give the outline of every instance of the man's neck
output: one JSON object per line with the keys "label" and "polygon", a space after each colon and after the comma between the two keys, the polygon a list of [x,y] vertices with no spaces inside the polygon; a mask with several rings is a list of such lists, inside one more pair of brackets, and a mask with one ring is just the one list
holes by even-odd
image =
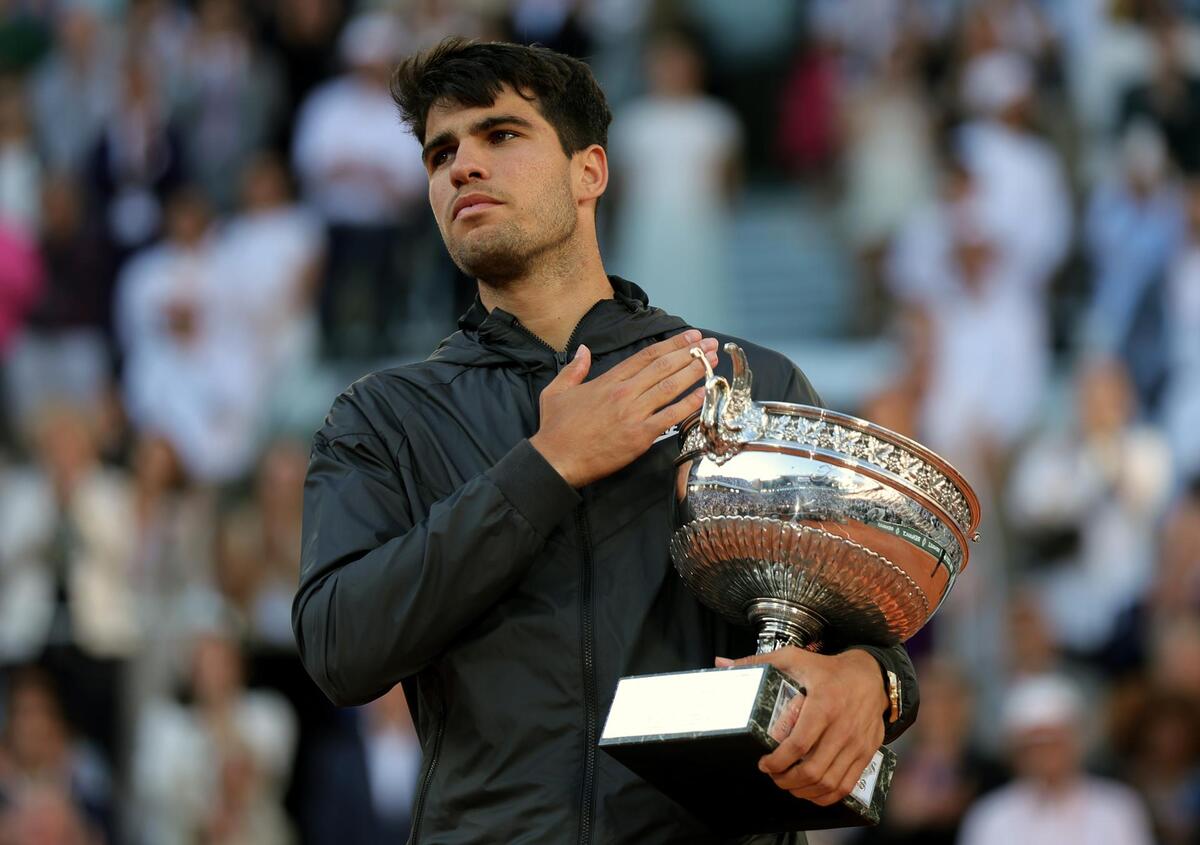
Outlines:
{"label": "man's neck", "polygon": [[524,327],[556,350],[564,351],[577,324],[596,302],[614,297],[614,293],[597,251],[576,262],[546,262],[538,270],[495,287],[479,279],[480,300],[489,312],[498,307],[516,316]]}

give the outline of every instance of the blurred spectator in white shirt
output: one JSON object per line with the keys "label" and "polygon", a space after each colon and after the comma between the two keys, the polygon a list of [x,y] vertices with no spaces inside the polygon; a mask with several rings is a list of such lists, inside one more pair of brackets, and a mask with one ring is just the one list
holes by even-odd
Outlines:
{"label": "blurred spectator in white shirt", "polygon": [[651,92],[621,109],[614,123],[610,149],[618,182],[619,209],[615,227],[614,270],[644,286],[651,303],[700,327],[715,328],[728,325],[731,312],[729,238],[729,206],[737,181],[742,129],[731,108],[703,93],[703,62],[696,46],[682,32],[660,35],[649,47],[646,60]]}
{"label": "blurred spectator in white shirt", "polygon": [[35,659],[48,644],[73,645],[93,657],[128,657],[141,641],[132,581],[132,566],[136,543],[132,490],[123,473],[105,468],[99,461],[93,419],[86,410],[64,405],[43,409],[34,431],[37,465],[7,472],[0,490],[0,661],[8,662]]}
{"label": "blurred spectator in white shirt", "polygon": [[206,482],[239,478],[253,463],[257,442],[263,370],[254,356],[257,348],[235,287],[221,277],[215,253],[207,203],[192,189],[175,194],[168,209],[168,238],[131,258],[118,280],[115,311],[118,336],[125,355],[123,382],[127,413],[137,433],[167,438],[190,477]]}
{"label": "blurred spectator in white shirt", "polygon": [[293,369],[309,363],[316,352],[314,301],[319,283],[325,252],[325,232],[318,219],[305,207],[295,202],[289,176],[282,162],[272,154],[260,153],[243,172],[241,212],[228,221],[216,238],[214,259],[224,287],[237,299],[240,318],[252,324],[250,331],[258,347],[254,354],[254,366],[265,370],[264,384],[274,383]]}
{"label": "blurred spectator in white shirt", "polygon": [[1059,156],[1051,146],[1028,129],[1035,81],[1033,69],[1027,59],[1012,53],[990,52],[972,59],[963,72],[962,92],[966,108],[977,117],[962,128],[957,139],[962,160],[976,182],[979,222],[988,240],[993,243],[1011,283],[1022,287],[1039,298],[1068,252],[1071,234],[1071,199]]}
{"label": "blurred spectator in white shirt", "polygon": [[1081,656],[1095,656],[1111,639],[1118,616],[1142,599],[1153,582],[1155,537],[1173,482],[1170,453],[1160,431],[1136,421],[1136,398],[1126,369],[1116,361],[1096,361],[1083,366],[1077,378],[1075,419],[1066,431],[1045,431],[1022,450],[1013,469],[1007,493],[1008,511],[1016,529],[1032,538],[1054,533],[1071,539],[1032,575],[1039,587],[1037,592],[1060,645]]}
{"label": "blurred spectator in white shirt", "polygon": [[1031,427],[1039,408],[1049,368],[1048,320],[1041,299],[1033,293],[1027,279],[1015,278],[1019,265],[1004,259],[1003,250],[989,225],[977,179],[965,168],[951,166],[945,175],[942,200],[914,215],[895,242],[888,270],[888,280],[894,294],[904,303],[925,309],[929,317],[930,358],[928,380],[921,411],[920,436],[934,448],[953,456],[973,455],[985,461],[1003,456]]}
{"label": "blurred spectator in white shirt", "polygon": [[143,626],[136,592],[135,563],[138,532],[132,487],[123,472],[102,466],[98,457],[95,420],[88,409],[64,405],[43,409],[34,430],[35,465],[11,469],[0,477],[0,665],[39,660],[71,694],[64,704],[74,723],[115,759],[117,752],[123,683],[127,665],[143,643]]}
{"label": "blurred spectator in white shirt", "polygon": [[285,700],[274,692],[246,688],[240,647],[223,629],[206,624],[196,631],[188,654],[188,702],[155,701],[148,705],[140,721],[133,762],[134,790],[144,809],[139,820],[144,841],[164,845],[186,845],[198,841],[219,845],[287,845],[295,840],[282,805],[296,742],[296,716]]}
{"label": "blurred spectator in white shirt", "polygon": [[1114,845],[1150,845],[1153,839],[1145,809],[1137,795],[1125,785],[1088,775],[1083,771],[1083,708],[1078,691],[1062,677],[1048,676],[1019,681],[1007,696],[1003,721],[1009,749],[1018,778],[1011,784],[986,795],[968,810],[958,842],[962,845],[1006,845],[1017,841],[1026,845],[1059,845],[1066,842],[1107,843]]}
{"label": "blurred spectator in white shirt", "polygon": [[328,353],[370,355],[394,351],[394,323],[405,316],[414,270],[411,258],[420,244],[420,233],[430,234],[426,196],[427,181],[418,140],[401,125],[388,86],[393,63],[405,49],[405,37],[392,13],[378,12],[352,18],[341,35],[340,50],[349,71],[315,89],[300,109],[292,153],[305,200],[317,210],[329,227],[329,263],[320,301],[321,323]]}

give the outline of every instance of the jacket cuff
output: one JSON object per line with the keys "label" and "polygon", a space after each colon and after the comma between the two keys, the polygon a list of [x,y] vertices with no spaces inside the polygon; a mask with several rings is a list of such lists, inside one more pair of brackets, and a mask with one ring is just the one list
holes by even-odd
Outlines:
{"label": "jacket cuff", "polygon": [[873,657],[881,668],[881,683],[883,683],[883,672],[892,671],[899,678],[901,689],[901,716],[896,722],[889,723],[884,715],[885,744],[894,741],[915,721],[919,704],[919,692],[916,678],[911,664],[901,646],[885,648],[869,645],[853,645],[852,649],[865,651]]}
{"label": "jacket cuff", "polygon": [[486,473],[505,497],[542,537],[547,537],[565,516],[575,509],[582,500],[580,496],[526,439],[518,443]]}

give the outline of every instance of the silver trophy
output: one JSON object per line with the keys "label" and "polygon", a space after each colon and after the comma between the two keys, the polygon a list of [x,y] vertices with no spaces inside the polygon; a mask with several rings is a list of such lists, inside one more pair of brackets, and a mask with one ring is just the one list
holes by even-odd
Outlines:
{"label": "silver trophy", "polygon": [[[790,645],[816,650],[836,650],[855,643],[888,645],[907,640],[930,619],[968,562],[968,538],[978,541],[979,503],[969,485],[948,462],[912,440],[861,419],[811,406],[751,400],[751,375],[742,349],[732,342],[724,347],[733,365],[733,383],[714,375],[703,354],[693,352],[708,368],[703,409],[683,425],[675,495],[677,524],[669,549],[680,576],[702,602],[732,622],[755,626],[759,654]],[[825,809],[780,790],[756,768],[757,759],[779,744],[781,717],[790,698],[802,693],[793,680],[767,665],[622,678],[599,745],[716,828],[732,834],[877,824],[895,764],[894,753],[881,748],[849,797]]]}

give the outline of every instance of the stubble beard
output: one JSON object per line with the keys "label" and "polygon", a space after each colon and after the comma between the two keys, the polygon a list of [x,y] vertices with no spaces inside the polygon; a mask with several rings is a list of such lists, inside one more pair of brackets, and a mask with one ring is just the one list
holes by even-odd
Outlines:
{"label": "stubble beard", "polygon": [[548,191],[536,201],[541,210],[537,218],[546,225],[537,232],[524,231],[516,221],[509,220],[499,224],[493,224],[484,232],[470,232],[467,237],[452,241],[446,239],[448,250],[456,265],[466,274],[491,287],[500,288],[509,286],[512,282],[537,270],[545,262],[553,260],[553,256],[573,237],[578,226],[575,206],[568,186],[564,184],[557,190]]}

